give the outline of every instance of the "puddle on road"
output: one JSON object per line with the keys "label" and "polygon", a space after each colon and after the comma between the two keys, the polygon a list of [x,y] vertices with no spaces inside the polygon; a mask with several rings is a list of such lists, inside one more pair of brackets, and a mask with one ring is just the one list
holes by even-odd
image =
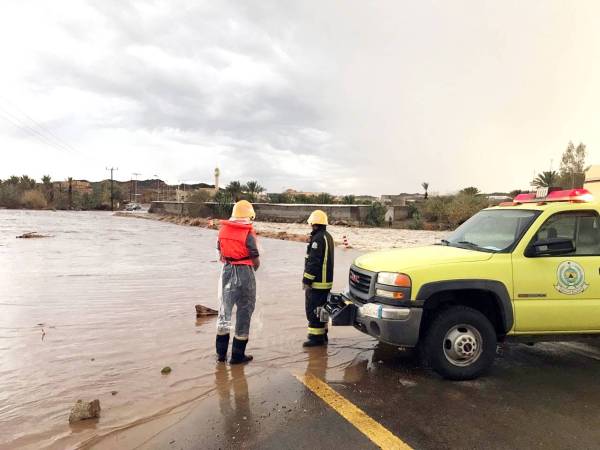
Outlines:
{"label": "puddle on road", "polygon": [[[215,318],[196,319],[194,307],[197,302],[216,309],[219,266],[215,261],[215,231],[118,217],[109,213],[4,211],[0,211],[0,247],[2,299],[0,305],[0,448],[65,448],[167,413],[175,407],[213,393],[219,386],[214,359]],[[307,335],[301,284],[305,246],[301,243],[262,239],[262,269],[257,273],[258,300],[253,319],[248,350],[256,359],[244,370],[250,378],[272,368],[311,372],[335,382],[359,380],[375,341],[349,328],[335,328],[328,352],[305,352],[300,345]],[[70,408],[78,399],[90,400],[99,398],[102,408],[101,419],[69,427],[67,420]],[[348,265],[359,254],[355,251],[339,249],[336,254],[336,289],[344,289]],[[55,236],[51,239],[29,240],[14,239],[26,229]],[[170,365],[172,373],[164,377],[159,370]]]}

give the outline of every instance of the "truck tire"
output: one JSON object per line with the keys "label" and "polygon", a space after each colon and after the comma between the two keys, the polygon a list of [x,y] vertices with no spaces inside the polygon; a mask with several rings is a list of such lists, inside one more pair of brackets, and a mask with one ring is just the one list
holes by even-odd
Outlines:
{"label": "truck tire", "polygon": [[494,327],[487,317],[475,309],[463,306],[455,306],[441,311],[433,320],[427,330],[425,338],[422,344],[422,348],[426,363],[444,378],[452,380],[470,380],[478,377],[487,371],[493,363],[495,357],[497,344],[497,337]]}

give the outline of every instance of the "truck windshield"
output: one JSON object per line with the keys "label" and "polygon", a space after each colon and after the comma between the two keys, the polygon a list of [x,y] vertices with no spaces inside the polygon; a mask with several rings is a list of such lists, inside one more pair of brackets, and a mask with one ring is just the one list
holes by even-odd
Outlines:
{"label": "truck windshield", "polygon": [[531,210],[484,210],[474,215],[454,231],[447,239],[443,240],[441,244],[487,252],[507,252],[512,250],[540,212]]}

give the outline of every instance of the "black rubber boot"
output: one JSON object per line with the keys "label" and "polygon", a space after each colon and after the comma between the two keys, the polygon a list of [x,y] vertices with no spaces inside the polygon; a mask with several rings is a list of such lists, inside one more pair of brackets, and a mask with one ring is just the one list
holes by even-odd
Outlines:
{"label": "black rubber boot", "polygon": [[225,335],[216,335],[216,344],[217,362],[225,362],[227,358],[227,353],[230,337],[230,333]]}
{"label": "black rubber boot", "polygon": [[308,335],[308,340],[303,343],[302,346],[305,347],[313,347],[322,346],[326,345],[327,341],[325,337],[325,335]]}
{"label": "black rubber boot", "polygon": [[234,337],[232,345],[232,353],[230,361],[229,360],[230,364],[241,364],[246,363],[252,360],[254,358],[250,355],[246,355],[245,350],[248,340],[241,340]]}

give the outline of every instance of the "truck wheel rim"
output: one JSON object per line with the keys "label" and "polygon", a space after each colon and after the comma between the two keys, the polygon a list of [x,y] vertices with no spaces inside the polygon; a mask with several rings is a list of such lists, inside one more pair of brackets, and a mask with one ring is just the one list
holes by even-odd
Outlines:
{"label": "truck wheel rim", "polygon": [[443,348],[446,359],[452,364],[456,366],[463,367],[469,366],[478,360],[482,352],[482,339],[481,335],[477,329],[469,325],[461,324],[453,327],[447,332],[443,342]]}

